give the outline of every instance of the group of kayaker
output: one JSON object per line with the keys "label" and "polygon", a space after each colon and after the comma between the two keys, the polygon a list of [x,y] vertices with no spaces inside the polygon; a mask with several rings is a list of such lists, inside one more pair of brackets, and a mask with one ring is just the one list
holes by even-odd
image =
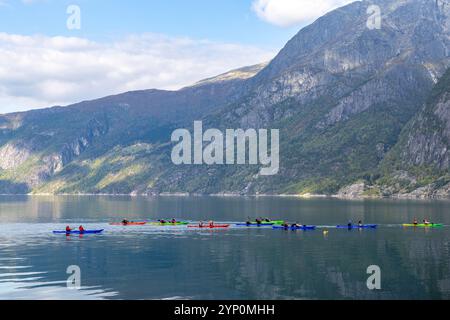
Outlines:
{"label": "group of kayaker", "polygon": [[201,222],[200,220],[199,225],[200,228],[207,227],[213,228],[215,225],[213,221],[208,221],[210,222],[204,223],[202,220]]}
{"label": "group of kayaker", "polygon": [[179,222],[174,218],[170,220],[167,220],[169,221],[163,219],[159,219],[158,222],[162,224],[170,223],[171,224],[175,224]]}
{"label": "group of kayaker", "polygon": [[[427,219],[423,219],[422,222],[425,225],[431,225],[434,223],[432,223]],[[418,219],[416,218],[414,218],[413,223],[413,225],[417,226],[418,225],[419,225]]]}
{"label": "group of kayaker", "polygon": [[[352,221],[350,219],[347,225],[349,228],[352,228],[354,225]],[[360,219],[357,224],[358,227],[362,227],[363,225],[363,223]]]}
{"label": "group of kayaker", "polygon": [[[83,226],[81,224],[78,228],[78,231],[81,233],[85,232],[85,230]],[[70,227],[71,226],[66,226],[66,232],[69,233],[73,231],[75,230]]]}
{"label": "group of kayaker", "polygon": [[249,217],[248,218],[246,222],[247,225],[255,224],[260,225],[264,223],[269,223],[272,221],[268,218],[260,218],[262,217],[255,219],[255,223],[254,221],[253,223]]}
{"label": "group of kayaker", "polygon": [[289,223],[284,223],[280,225],[283,227],[287,228],[291,227],[292,228],[298,228],[305,227],[307,226],[299,223],[287,224]]}

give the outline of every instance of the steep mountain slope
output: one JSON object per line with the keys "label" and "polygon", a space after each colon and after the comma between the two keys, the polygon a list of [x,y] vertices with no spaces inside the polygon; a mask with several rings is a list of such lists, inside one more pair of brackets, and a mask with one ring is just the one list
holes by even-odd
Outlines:
{"label": "steep mountain slope", "polygon": [[147,90],[131,92],[76,104],[68,107],[60,107],[13,114],[0,115],[0,193],[26,193],[42,185],[82,156],[88,156],[94,159],[115,148],[131,145],[142,140],[149,144],[157,144],[170,138],[170,132],[186,121],[192,121],[221,106],[226,102],[236,100],[242,92],[242,82],[259,71],[264,65],[243,68],[242,72],[235,70],[218,78],[176,91]]}
{"label": "steep mountain slope", "polygon": [[450,197],[450,68],[434,88],[422,111],[410,121],[403,131],[397,144],[382,163],[383,172],[386,175],[376,182],[380,185],[380,189],[385,195],[398,194],[404,197]]}
{"label": "steep mountain slope", "polygon": [[[150,194],[166,192],[216,193],[335,193],[342,187],[363,179],[372,182],[380,177],[380,164],[398,140],[403,128],[420,110],[438,80],[450,66],[449,52],[450,40],[450,4],[443,0],[380,0],[356,2],[329,13],[298,33],[269,64],[246,68],[203,81],[191,87],[175,92],[153,90],[129,93],[65,107],[0,116],[0,192],[84,193],[139,193]],[[246,165],[226,166],[174,166],[170,158],[171,147],[170,134],[174,128],[192,128],[193,120],[203,120],[205,128],[280,128],[280,173],[274,176],[259,176],[259,167]],[[382,14],[381,29],[367,29],[367,8],[374,3],[380,6]],[[405,153],[405,158],[411,158],[411,154]]]}
{"label": "steep mountain slope", "polygon": [[281,166],[279,175],[271,177],[258,176],[258,169],[251,167],[218,167],[172,168],[157,185],[162,190],[184,190],[192,192],[263,193],[335,193],[340,187],[366,177],[377,176],[378,165],[388,151],[396,142],[403,127],[420,108],[437,80],[449,66],[449,6],[441,1],[376,1],[383,14],[381,30],[369,30],[366,26],[368,6],[373,2],[357,2],[330,13],[299,32],[270,64],[247,83],[247,96],[207,118],[208,126],[223,128],[281,128]]}

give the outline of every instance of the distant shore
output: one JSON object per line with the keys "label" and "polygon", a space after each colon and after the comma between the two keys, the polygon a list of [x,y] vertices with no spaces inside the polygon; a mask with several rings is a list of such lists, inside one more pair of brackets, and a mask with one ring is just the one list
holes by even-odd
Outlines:
{"label": "distant shore", "polygon": [[14,196],[32,196],[41,197],[64,196],[75,196],[86,197],[90,196],[109,197],[117,196],[118,197],[168,197],[220,197],[224,198],[243,197],[254,198],[263,197],[309,199],[330,199],[353,200],[379,200],[383,199],[400,200],[450,200],[448,197],[413,197],[405,195],[377,196],[348,196],[332,195],[310,194],[302,194],[298,195],[294,194],[245,194],[229,193],[209,194],[187,193],[171,193],[149,194],[132,193],[126,194],[117,193],[113,194],[105,193],[63,193],[59,194],[45,193],[31,193],[27,194],[0,194],[1,197]]}

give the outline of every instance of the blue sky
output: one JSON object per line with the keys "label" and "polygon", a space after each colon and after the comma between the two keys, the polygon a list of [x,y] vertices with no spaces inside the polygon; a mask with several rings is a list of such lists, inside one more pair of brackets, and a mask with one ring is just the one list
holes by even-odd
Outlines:
{"label": "blue sky", "polygon": [[[301,28],[332,9],[350,2],[350,0],[115,0],[0,0],[0,114],[11,112],[73,103],[128,91],[154,88],[170,90],[176,90],[199,81],[239,67],[270,61],[279,51]],[[81,26],[80,30],[68,30],[67,23],[69,16],[67,10],[70,5],[77,5],[80,10]]]}
{"label": "blue sky", "polygon": [[[281,27],[273,25],[259,19],[252,9],[252,0],[107,0],[33,0],[24,1],[18,0],[2,0],[5,4],[0,10],[0,30],[4,32],[30,35],[35,34],[79,36],[97,40],[103,40],[131,33],[142,33],[147,32],[160,33],[172,36],[181,36],[227,42],[242,43],[274,48],[280,48],[294,35],[298,32],[301,24],[288,27]],[[67,18],[66,10],[68,6],[76,3],[81,9],[82,17],[82,27],[80,31],[67,30],[65,22]]]}

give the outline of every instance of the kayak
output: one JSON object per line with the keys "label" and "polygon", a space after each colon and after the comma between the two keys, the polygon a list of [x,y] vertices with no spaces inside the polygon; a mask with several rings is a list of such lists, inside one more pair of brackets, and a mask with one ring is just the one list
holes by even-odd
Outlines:
{"label": "kayak", "polygon": [[315,230],[316,228],[316,226],[300,226],[296,227],[288,226],[289,227],[281,226],[274,226],[271,228],[276,229],[293,230]]}
{"label": "kayak", "polygon": [[416,224],[418,225],[410,224],[403,224],[403,227],[431,227],[429,228],[438,227],[443,227],[443,224]]}
{"label": "kayak", "polygon": [[119,226],[133,226],[140,225],[144,225],[148,222],[129,222],[125,224],[126,223],[119,222],[121,223],[110,223],[110,225]]}
{"label": "kayak", "polygon": [[211,226],[207,225],[202,226],[198,225],[190,225],[187,227],[192,228],[207,228],[211,229],[216,228],[227,228],[231,225],[227,224],[222,224],[224,225],[215,225]]}
{"label": "kayak", "polygon": [[65,231],[53,231],[54,234],[98,234],[103,232],[104,230],[102,229],[100,230],[86,230],[83,232],[78,231],[80,230],[74,230],[69,232]]}
{"label": "kayak", "polygon": [[258,227],[271,226],[275,224],[276,223],[270,222],[271,223],[266,222],[264,223],[259,224],[255,223],[249,223],[251,224],[244,223],[240,223],[236,224],[236,226],[240,226],[253,227]]}
{"label": "kayak", "polygon": [[373,229],[377,228],[377,225],[375,224],[369,224],[365,225],[360,225],[362,226],[356,225],[349,226],[347,225],[340,225],[336,226],[336,228],[343,229]]}
{"label": "kayak", "polygon": [[172,223],[168,222],[164,223],[156,222],[150,222],[149,224],[157,226],[178,226],[187,225],[190,223],[186,222],[180,222]]}
{"label": "kayak", "polygon": [[[269,221],[262,221],[262,224],[266,224],[279,225],[283,224],[286,221],[282,220],[273,220]],[[257,222],[255,221],[251,221],[252,224],[257,224]]]}

